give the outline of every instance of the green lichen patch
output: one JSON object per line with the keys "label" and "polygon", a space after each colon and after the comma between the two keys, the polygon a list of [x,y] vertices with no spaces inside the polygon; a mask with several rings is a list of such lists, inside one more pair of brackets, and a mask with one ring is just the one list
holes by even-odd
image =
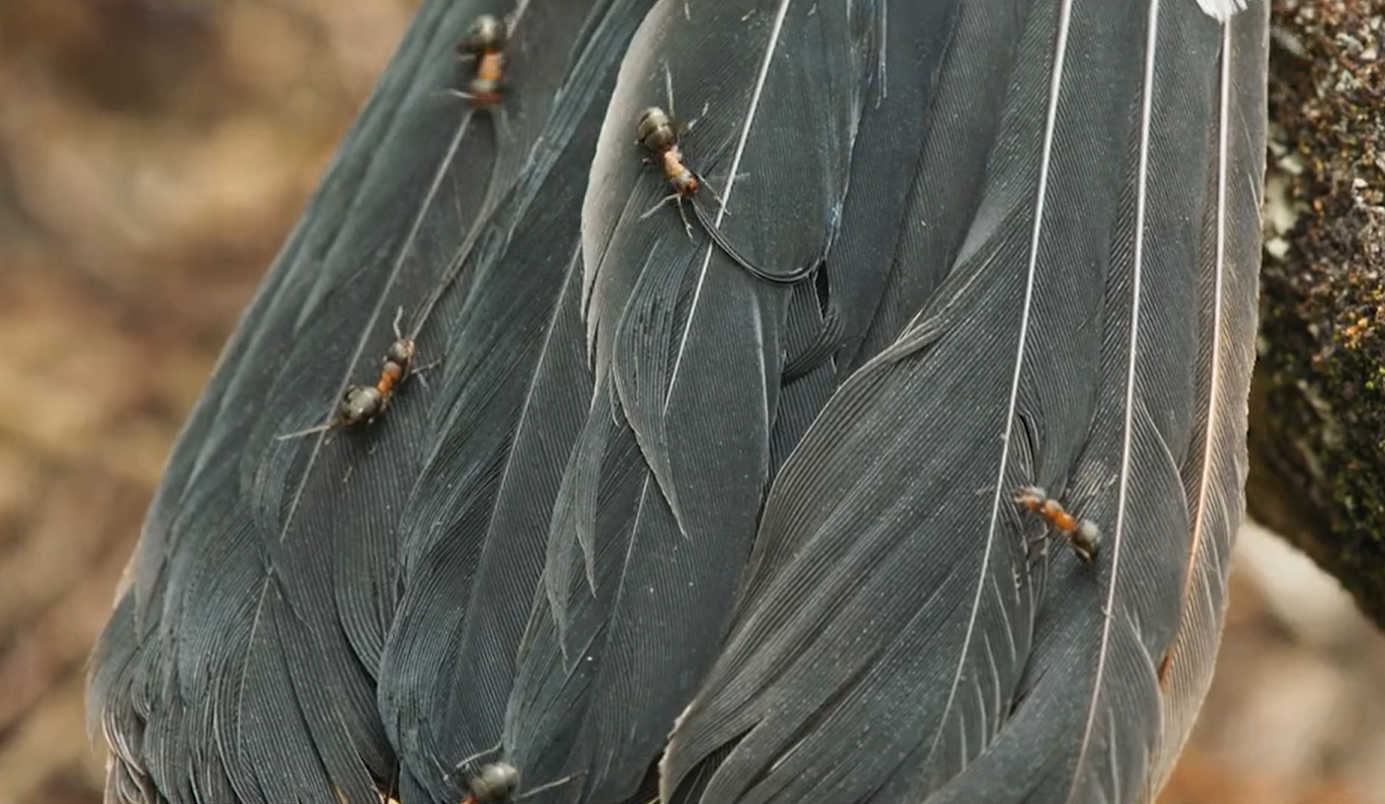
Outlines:
{"label": "green lichen patch", "polygon": [[[1270,186],[1282,186],[1293,215],[1268,214],[1269,226],[1289,224],[1288,232],[1268,232],[1262,290],[1262,337],[1251,438],[1257,473],[1269,473],[1301,509],[1288,533],[1349,587],[1363,607],[1385,626],[1385,6],[1376,0],[1276,0],[1275,5],[1270,90],[1272,137]],[[1253,479],[1250,504],[1254,515],[1272,520],[1281,504],[1258,499]]]}

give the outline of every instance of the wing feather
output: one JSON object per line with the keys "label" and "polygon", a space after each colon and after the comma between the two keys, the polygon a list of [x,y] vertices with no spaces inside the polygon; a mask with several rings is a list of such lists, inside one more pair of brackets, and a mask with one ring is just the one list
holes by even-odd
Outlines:
{"label": "wing feather", "polygon": [[[708,217],[757,264],[779,272],[821,260],[836,236],[856,127],[875,64],[876,6],[868,1],[828,5],[781,0],[693,3],[667,0],[655,4],[631,43],[604,123],[583,212],[584,311],[594,383],[591,407],[555,500],[540,603],[532,613],[507,722],[505,754],[535,785],[578,774],[568,789],[552,788],[551,795],[597,800],[633,795],[717,642],[769,480],[770,449],[791,322],[791,296],[799,289],[757,281],[707,244],[690,244],[673,208],[647,219],[641,214],[668,192],[656,174],[642,167],[633,137],[641,109],[668,105],[669,84],[677,110],[707,110],[681,141],[684,157],[732,208]],[[821,309],[811,303],[798,307],[805,329],[821,328]],[[824,53],[822,61],[788,58],[798,52]]]}
{"label": "wing feather", "polygon": [[1198,360],[1197,395],[1199,410],[1189,455],[1181,470],[1191,514],[1190,552],[1178,636],[1159,667],[1164,726],[1155,774],[1150,775],[1147,798],[1152,800],[1170,772],[1208,689],[1225,613],[1232,543],[1242,515],[1247,468],[1246,437],[1249,384],[1254,358],[1261,231],[1259,223],[1264,171],[1268,5],[1262,2],[1256,9],[1232,18],[1223,28],[1216,122],[1211,129],[1216,166],[1208,196],[1215,199],[1206,212],[1199,294],[1201,353]]}
{"label": "wing feather", "polygon": [[[520,768],[525,798],[642,802],[656,780],[665,802],[1054,802],[1151,800],[1169,771],[1205,692],[1224,612],[1229,549],[1244,501],[1246,400],[1253,349],[1268,10],[1209,0],[1012,0],[983,4],[872,0],[611,0],[517,6],[505,106],[487,117],[440,97],[452,44],[481,4],[428,0],[239,326],[174,451],[88,682],[92,719],[113,747],[107,801],[366,800],[391,784],[404,801],[456,802],[480,763],[501,757]],[[368,432],[283,441],[276,436],[320,421],[334,392],[373,371],[400,308],[430,370]],[[633,142],[640,110],[654,104],[684,117],[680,156],[704,183],[691,242],[672,207],[645,212],[670,191]],[[1041,485],[1104,534],[1091,568],[1058,544],[1036,547],[1044,524],[1009,501],[1019,485]],[[821,264],[812,280],[789,286],[756,280],[720,244],[775,274]]]}
{"label": "wing feather", "polygon": [[[1152,757],[1165,735],[1158,665],[1177,634],[1188,569],[1190,515],[1183,477],[1208,401],[1198,402],[1199,296],[1201,240],[1214,151],[1188,152],[1215,120],[1219,27],[1189,3],[1123,7],[1078,2],[1033,4],[1019,17],[1014,72],[1049,91],[1009,78],[1010,92],[966,238],[934,297],[893,345],[855,372],[832,398],[774,484],[724,651],[671,736],[662,767],[662,794],[669,801],[1134,801],[1158,774]],[[1072,510],[1101,524],[1105,536],[1093,574],[1064,549],[1029,567],[1016,521],[1000,507],[1004,491],[1031,481],[1061,493]],[[1235,354],[1249,354],[1244,311],[1253,305],[1252,283],[1238,283]],[[1251,231],[1254,198],[1247,197],[1233,220],[1208,225]],[[1233,358],[1238,386],[1220,404],[1244,405],[1246,358]],[[1243,57],[1236,74],[1249,83],[1265,73]],[[965,40],[971,8],[962,9],[953,39]],[[1216,488],[1240,490],[1233,464]],[[1252,123],[1244,136],[1248,155],[1261,135]],[[1046,96],[1048,112],[1025,105]],[[1223,443],[1230,454],[1243,429]]]}
{"label": "wing feather", "polygon": [[515,126],[543,110],[542,125],[526,132],[533,144],[517,182],[494,204],[489,228],[474,254],[460,252],[452,258],[476,263],[463,274],[474,277],[474,289],[459,305],[439,307],[439,321],[452,322],[447,365],[438,397],[447,403],[436,412],[433,441],[400,520],[404,546],[399,582],[403,592],[380,670],[379,706],[406,773],[436,801],[457,801],[467,790],[466,759],[481,755],[498,741],[531,590],[538,574],[545,528],[532,527],[533,514],[569,420],[574,429],[583,410],[580,388],[587,371],[580,347],[578,217],[587,169],[605,107],[594,100],[609,95],[617,64],[648,0],[535,7],[522,19],[535,41],[571,60],[558,91],[530,83],[530,96],[553,99],[551,104],[519,104]]}
{"label": "wing feather", "polygon": [[[383,419],[365,432],[282,441],[278,436],[321,420],[346,381],[366,381],[393,335],[387,324],[396,309],[415,306],[446,284],[442,310],[471,294],[473,282],[442,282],[449,254],[468,234],[493,181],[512,187],[529,168],[518,160],[511,175],[494,175],[494,137],[462,106],[437,92],[451,81],[453,44],[481,5],[438,0],[424,5],[315,197],[223,354],[201,402],[181,435],[132,564],[132,616],[113,619],[97,650],[97,663],[133,649],[140,657],[116,673],[94,672],[92,702],[121,750],[120,794],[154,790],[171,801],[272,801],[297,795],[365,800],[393,773],[394,756],[375,705],[375,673],[397,598],[400,518],[429,443],[430,396],[424,383],[409,384]],[[446,355],[446,326],[422,331],[420,363]],[[531,60],[557,85],[567,73],[566,52],[539,53]],[[536,133],[512,146],[528,153]]]}
{"label": "wing feather", "polygon": [[[906,796],[927,790],[956,773],[992,741],[1019,683],[1031,636],[1035,595],[1009,495],[1018,484],[1058,480],[1081,446],[1094,402],[1083,392],[1098,369],[1099,331],[1073,324],[1073,309],[1098,309],[1107,263],[1104,244],[1078,235],[1111,224],[1112,168],[1104,161],[1060,146],[1090,137],[1092,124],[1120,130],[1125,95],[1085,74],[1063,75],[1070,40],[1084,47],[1103,40],[1109,20],[1069,17],[1064,6],[1044,4],[1009,10],[1011,42],[997,41],[996,48],[1016,50],[976,204],[960,247],[941,241],[922,263],[957,249],[949,275],[896,343],[853,375],[835,395],[775,482],[727,647],[672,736],[663,766],[663,793],[672,800],[765,801]],[[704,760],[733,745],[701,792],[678,789]],[[965,41],[997,17],[964,5],[954,36]],[[1082,219],[1066,210],[1078,198],[1102,211]],[[961,81],[978,73],[944,64],[944,74]],[[982,59],[976,52],[952,51],[950,59]],[[859,750],[839,752],[845,734]]]}
{"label": "wing feather", "polygon": [[[1202,694],[1160,686],[1161,659],[1177,640],[1215,641],[1216,617],[1190,623],[1184,587],[1188,567],[1226,560],[1190,554],[1190,534],[1198,510],[1184,492],[1187,468],[1202,451],[1196,421],[1226,415],[1227,406],[1244,406],[1249,363],[1234,371],[1242,400],[1208,398],[1210,309],[1253,310],[1254,282],[1238,281],[1236,295],[1216,302],[1205,242],[1220,227],[1258,231],[1258,208],[1243,202],[1233,220],[1217,203],[1219,164],[1216,130],[1222,124],[1219,56],[1234,59],[1248,87],[1246,102],[1251,108],[1264,94],[1263,19],[1235,22],[1261,29],[1237,42],[1262,58],[1222,47],[1219,26],[1178,5],[1151,3],[1141,54],[1146,71],[1141,94],[1141,135],[1128,180],[1124,234],[1114,239],[1117,263],[1128,266],[1108,288],[1101,405],[1077,473],[1092,502],[1083,514],[1111,525],[1105,536],[1110,565],[1084,585],[1074,569],[1052,576],[1019,706],[988,753],[930,801],[1151,801],[1171,761],[1168,743],[1180,744],[1191,721],[1165,721],[1165,713],[1195,706]],[[1241,120],[1245,160],[1263,159],[1263,119],[1259,111]],[[1220,354],[1247,354],[1253,343],[1243,318],[1233,317],[1241,328],[1235,341],[1218,345]],[[1218,482],[1227,494],[1240,495],[1240,480],[1231,469]],[[1185,144],[1197,136],[1208,147],[1191,151]],[[1221,220],[1203,226],[1205,214]]]}

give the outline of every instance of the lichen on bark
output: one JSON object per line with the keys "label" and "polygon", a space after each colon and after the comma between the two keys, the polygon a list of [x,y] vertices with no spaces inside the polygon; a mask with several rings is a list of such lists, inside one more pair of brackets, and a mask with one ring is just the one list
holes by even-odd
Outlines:
{"label": "lichen on bark", "polygon": [[1385,628],[1385,4],[1372,0],[1277,0],[1274,4],[1270,80],[1270,164],[1267,186],[1266,249],[1262,280],[1260,348],[1251,403],[1251,472],[1248,491],[1249,513],[1299,545],[1352,592],[1362,609]]}

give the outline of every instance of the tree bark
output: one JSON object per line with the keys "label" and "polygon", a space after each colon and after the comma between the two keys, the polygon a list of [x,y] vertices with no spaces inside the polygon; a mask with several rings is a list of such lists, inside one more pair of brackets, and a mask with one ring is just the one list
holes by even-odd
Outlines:
{"label": "tree bark", "polygon": [[1302,548],[1351,592],[1364,612],[1385,629],[1385,5],[1375,0],[1276,0],[1270,70],[1270,148],[1259,354],[1251,401],[1249,513]]}

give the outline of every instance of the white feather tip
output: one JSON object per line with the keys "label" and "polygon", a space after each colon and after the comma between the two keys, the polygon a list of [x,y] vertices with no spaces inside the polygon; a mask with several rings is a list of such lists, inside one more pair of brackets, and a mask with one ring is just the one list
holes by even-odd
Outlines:
{"label": "white feather tip", "polygon": [[1225,22],[1236,13],[1243,10],[1247,7],[1249,0],[1196,0],[1202,11],[1220,22]]}

